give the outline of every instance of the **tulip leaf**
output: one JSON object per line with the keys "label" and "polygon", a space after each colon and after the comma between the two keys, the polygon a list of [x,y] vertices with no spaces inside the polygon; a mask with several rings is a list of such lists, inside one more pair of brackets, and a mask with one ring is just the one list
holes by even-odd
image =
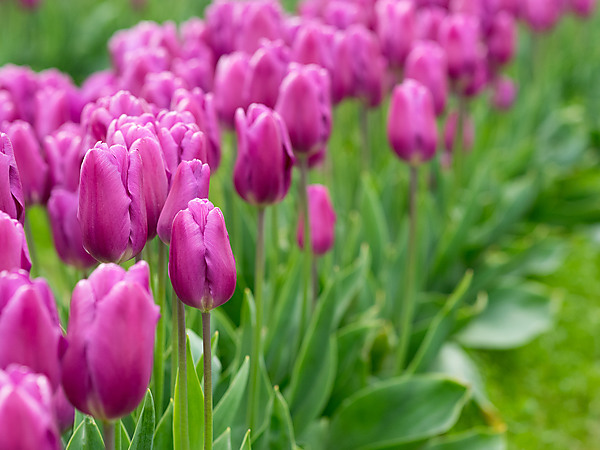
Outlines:
{"label": "tulip leaf", "polygon": [[154,403],[151,391],[148,389],[144,400],[143,407],[140,417],[139,417],[129,450],[151,450],[153,445],[153,440],[155,421]]}
{"label": "tulip leaf", "polygon": [[254,299],[252,293],[249,289],[246,289],[244,293],[244,300],[242,306],[240,327],[241,333],[241,342],[236,360],[238,361],[236,366],[232,367],[235,371],[244,361],[244,357],[252,355],[252,346],[254,330],[255,326],[256,310]]}
{"label": "tulip leaf", "polygon": [[131,442],[129,435],[124,425],[120,419],[115,428],[115,448],[118,450],[125,450],[129,449]]}
{"label": "tulip leaf", "polygon": [[170,398],[169,404],[163,415],[158,422],[154,435],[154,448],[159,449],[169,449],[174,448],[173,439],[173,400]]}
{"label": "tulip leaf", "polygon": [[482,449],[489,450],[506,450],[506,445],[505,438],[503,434],[485,430],[472,430],[459,434],[446,436],[434,439],[430,441],[424,450],[478,450]]}
{"label": "tulip leaf", "polygon": [[89,416],[85,416],[84,420],[76,428],[65,450],[104,450],[104,444],[102,436],[98,427],[93,418]]}
{"label": "tulip leaf", "polygon": [[294,450],[295,446],[294,430],[288,405],[280,391],[278,386],[274,386],[274,403],[269,425],[260,438],[259,448],[266,448],[268,449],[275,448],[283,450]]}
{"label": "tulip leaf", "polygon": [[448,431],[457,421],[463,406],[470,395],[466,386],[447,378],[427,376],[414,376],[407,378],[398,378],[386,380],[365,388],[346,400],[331,419],[327,448],[334,448],[338,450],[348,450],[396,448],[427,439]]}
{"label": "tulip leaf", "polygon": [[[186,339],[186,356],[187,392],[187,406],[188,432],[190,448],[202,448],[204,443],[204,428],[195,424],[204,424],[204,408],[203,410],[204,396],[193,363],[189,339]],[[175,386],[175,390],[173,408],[173,442],[175,450],[181,449],[182,445],[179,432],[181,424],[180,422],[181,418],[180,413],[182,405],[180,404],[178,384],[180,380],[179,374],[177,374]]]}
{"label": "tulip leaf", "polygon": [[364,235],[371,249],[373,256],[373,267],[374,273],[378,273],[384,262],[385,258],[385,251],[388,247],[391,240],[383,207],[373,179],[369,174],[365,174],[362,178],[361,216],[364,226]]}
{"label": "tulip leaf", "polygon": [[225,431],[227,427],[231,425],[236,414],[239,408],[248,383],[249,365],[249,357],[246,357],[236,376],[233,379],[229,387],[217,405],[214,411],[214,430],[215,434],[219,434]]}
{"label": "tulip leaf", "polygon": [[251,450],[251,430],[248,430],[245,435],[243,439],[242,443],[240,447],[240,450]]}
{"label": "tulip leaf", "polygon": [[213,446],[213,450],[232,450],[231,439],[231,428],[226,428],[224,432],[214,441]]}

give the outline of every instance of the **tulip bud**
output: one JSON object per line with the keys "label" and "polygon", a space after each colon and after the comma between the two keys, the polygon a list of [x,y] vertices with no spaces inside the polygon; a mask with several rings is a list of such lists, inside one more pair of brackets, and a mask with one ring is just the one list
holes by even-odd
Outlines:
{"label": "tulip bud", "polygon": [[499,12],[493,17],[487,39],[488,53],[488,58],[496,65],[502,65],[506,64],[513,58],[514,54],[517,36],[516,26],[514,17],[510,14],[506,12]]}
{"label": "tulip bud", "polygon": [[265,106],[258,104],[251,104],[246,115],[241,108],[236,111],[236,126],[238,146],[238,152],[234,170],[234,184],[237,192],[246,201],[255,205],[266,205],[276,203],[282,200],[288,192],[291,181],[291,172],[294,161],[288,134],[284,122],[278,114]]}
{"label": "tulip bud", "polygon": [[570,6],[573,11],[579,16],[584,18],[591,16],[595,8],[595,0],[570,0]]}
{"label": "tulip bud", "polygon": [[239,25],[236,31],[236,49],[251,54],[255,52],[260,46],[263,39],[269,41],[274,41],[281,38],[283,32],[282,19],[283,13],[279,2],[272,0],[258,0],[251,2],[246,2],[240,5],[240,18]]}
{"label": "tulip bud", "polygon": [[246,88],[245,97],[249,103],[260,103],[265,105],[270,108],[274,108],[276,103],[280,85],[287,72],[290,59],[289,48],[285,47],[282,41],[264,43],[254,54],[251,58],[249,64],[249,73],[246,79]]}
{"label": "tulip bud", "polygon": [[230,299],[234,292],[236,283],[236,267],[223,217],[222,212],[206,199],[195,199],[190,201],[187,208],[176,215],[173,222],[169,262],[169,274],[175,293],[186,304],[207,312],[221,305]]}
{"label": "tulip bud", "polygon": [[222,0],[213,2],[207,6],[205,15],[206,19],[206,29],[207,39],[217,58],[234,51],[239,12],[239,3],[235,1],[225,0]]}
{"label": "tulip bud", "polygon": [[5,449],[60,450],[62,447],[59,432],[55,420],[52,405],[52,391],[47,379],[43,375],[33,374],[25,367],[17,365],[13,365],[5,370],[0,370],[0,448]]}
{"label": "tulip bud", "polygon": [[447,73],[447,63],[445,53],[439,44],[431,41],[420,41],[412,49],[407,59],[405,71],[406,77],[420,82],[428,88],[433,97],[436,115],[440,115],[444,111],[446,104],[448,92]]}
{"label": "tulip bud", "polygon": [[[307,190],[308,200],[308,209],[312,250],[317,255],[322,255],[329,251],[333,246],[335,237],[335,230],[336,216],[328,190],[324,185],[316,184],[308,186]],[[300,248],[304,248],[304,219],[302,215],[298,224],[297,233],[298,244]]]}
{"label": "tulip bud", "polygon": [[[444,142],[446,151],[450,153],[453,151],[455,140],[456,142],[456,134],[458,126],[458,112],[452,112],[447,119],[444,130]],[[474,140],[475,128],[472,120],[469,116],[465,116],[463,119],[462,145],[462,149],[467,151],[472,149]]]}
{"label": "tulip bud", "polygon": [[312,65],[304,66],[291,64],[289,72],[284,79],[280,87],[278,100],[275,109],[282,117],[288,130],[293,151],[299,153],[310,155],[322,148],[329,138],[331,131],[330,79],[326,71],[318,66]]}
{"label": "tulip bud", "polygon": [[442,7],[430,6],[418,10],[416,15],[415,30],[416,39],[421,40],[425,40],[438,41],[439,37],[439,31],[442,23],[447,14],[447,13]]}
{"label": "tulip bud", "polygon": [[141,89],[140,96],[149,102],[161,109],[168,108],[171,102],[173,94],[177,89],[187,87],[187,84],[180,78],[176,76],[170,71],[163,71],[165,72],[151,73],[146,76],[144,83]]}
{"label": "tulip bud", "polygon": [[500,110],[507,110],[511,108],[514,102],[517,93],[517,89],[514,83],[510,78],[506,77],[501,77],[495,82],[494,86],[493,103],[496,108]]}
{"label": "tulip bud", "polygon": [[100,143],[88,151],[82,164],[78,216],[82,231],[84,247],[96,260],[120,262],[128,260],[139,253],[144,246],[148,235],[146,210],[143,194],[142,160],[139,152],[135,149],[128,151],[123,145],[114,145],[109,148],[106,144]]}
{"label": "tulip bud", "polygon": [[81,128],[73,123],[67,123],[43,140],[44,148],[48,162],[50,173],[50,183],[52,188],[61,187],[74,192],[78,189],[80,171],[81,165],[87,149],[82,148]]}
{"label": "tulip bud", "polygon": [[446,53],[448,64],[448,73],[451,78],[456,80],[468,75],[474,70],[477,59],[479,32],[479,21],[473,16],[462,14],[453,14],[447,16],[442,23],[440,30],[440,42]]}
{"label": "tulip bud", "polygon": [[377,23],[376,30],[380,40],[384,56],[386,57],[391,67],[396,68],[402,67],[415,37],[415,7],[411,0],[378,0],[375,6],[377,17]]}
{"label": "tulip bud", "polygon": [[[172,73],[180,79],[184,81],[184,85],[190,88],[194,88],[198,87],[205,91],[212,91],[214,82],[214,68],[215,64],[212,61],[212,53],[202,57],[192,57],[185,59],[177,59],[173,61],[171,69]],[[210,49],[204,49],[195,53],[210,52]]]}
{"label": "tulip bud", "polygon": [[210,171],[210,167],[199,160],[195,159],[190,161],[182,161],[179,165],[172,179],[172,185],[159,218],[157,228],[160,239],[166,244],[170,244],[173,220],[179,211],[186,209],[189,202],[196,198],[208,198],[209,191]]}
{"label": "tulip bud", "polygon": [[121,86],[130,91],[133,95],[140,96],[146,79],[150,74],[162,72],[169,70],[169,56],[166,50],[160,47],[140,47],[125,53],[124,62],[124,70],[121,76]]}
{"label": "tulip bud", "polygon": [[72,192],[59,188],[53,190],[47,205],[49,219],[55,246],[58,254],[62,261],[68,264],[81,269],[95,265],[96,261],[91,255],[87,253],[83,247],[82,234],[81,228],[77,217],[78,199],[77,193]]}
{"label": "tulip bud", "polygon": [[307,21],[301,25],[296,34],[292,48],[292,57],[293,61],[303,64],[316,64],[330,71],[334,69],[334,56],[332,52],[334,37],[334,30],[328,26],[316,21]]}
{"label": "tulip bud", "polygon": [[409,79],[394,88],[388,113],[387,132],[389,141],[393,149],[400,158],[411,164],[416,164],[430,160],[435,154],[437,143],[437,131],[435,119],[433,99],[428,89],[417,81]]}
{"label": "tulip bud", "polygon": [[15,119],[20,119],[32,123],[34,115],[34,105],[32,100],[35,96],[38,85],[36,74],[28,67],[22,67],[9,64],[0,67],[0,90],[4,90],[10,93],[15,110]]}
{"label": "tulip bud", "polygon": [[8,135],[0,132],[0,211],[7,213],[10,217],[23,223],[25,209],[22,186],[13,151],[12,144]]}
{"label": "tulip bud", "polygon": [[128,272],[114,264],[102,264],[86,279],[82,280],[76,285],[72,296],[67,334],[68,346],[63,359],[62,385],[69,401],[81,411],[103,421],[114,420],[131,413],[143,398],[150,380],[153,364],[153,355],[156,326],[160,315],[158,306],[154,302],[149,286],[149,269],[146,262],[141,261],[130,268]]}
{"label": "tulip bud", "polygon": [[521,13],[526,22],[537,32],[544,32],[549,30],[554,27],[560,17],[561,9],[560,0],[523,0],[521,6]]}
{"label": "tulip bud", "polygon": [[215,94],[215,104],[220,120],[230,128],[234,128],[234,114],[238,107],[246,108],[248,104],[244,94],[244,87],[249,71],[249,58],[247,54],[240,52],[235,52],[220,58],[217,64],[215,75],[214,96]]}
{"label": "tulip bud", "polygon": [[0,250],[0,270],[4,270],[23,269],[27,271],[31,270],[31,261],[23,227],[20,222],[12,218],[4,212],[0,210]]}

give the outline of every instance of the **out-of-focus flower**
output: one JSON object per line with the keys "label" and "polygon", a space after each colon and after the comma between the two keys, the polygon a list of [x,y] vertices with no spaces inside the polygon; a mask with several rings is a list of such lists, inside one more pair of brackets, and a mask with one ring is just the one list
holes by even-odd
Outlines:
{"label": "out-of-focus flower", "polygon": [[0,270],[4,270],[23,269],[27,271],[31,270],[31,262],[27,243],[23,227],[20,222],[12,218],[6,213],[0,210],[0,250]]}
{"label": "out-of-focus flower", "polygon": [[[310,232],[312,251],[317,255],[322,255],[329,251],[333,246],[335,238],[335,230],[336,214],[327,187],[319,184],[314,184],[307,187]],[[297,233],[298,244],[302,249],[304,246],[304,219],[302,215],[298,224]]]}
{"label": "out-of-focus flower", "polygon": [[22,186],[10,138],[5,134],[0,132],[0,211],[3,211],[12,218],[23,223],[25,208]]}
{"label": "out-of-focus flower", "polygon": [[249,72],[246,80],[245,98],[248,103],[261,103],[272,109],[275,105],[277,100],[280,85],[287,72],[290,59],[289,49],[285,47],[282,41],[277,41],[273,42],[264,42],[260,48],[254,53],[249,62]]}
{"label": "out-of-focus flower", "polygon": [[392,68],[398,68],[402,67],[415,37],[415,7],[413,2],[409,0],[378,0],[375,7],[377,18],[377,23],[376,30],[380,40],[383,52],[389,63]]}
{"label": "out-of-focus flower", "polygon": [[43,142],[44,150],[47,158],[50,171],[50,184],[52,188],[61,187],[74,192],[78,189],[80,171],[81,165],[87,149],[82,148],[81,128],[73,123],[66,123],[50,135],[45,138]]}
{"label": "out-of-focus flower", "polygon": [[247,54],[242,52],[236,52],[224,56],[219,59],[216,70],[214,86],[215,106],[218,114],[221,121],[230,128],[234,128],[234,115],[238,107],[246,108],[248,105],[244,90],[246,79],[249,73],[249,58]]}
{"label": "out-of-focus flower", "polygon": [[[449,115],[444,128],[444,142],[446,151],[450,153],[453,151],[457,136],[456,136],[458,125],[458,113],[455,111]],[[468,151],[472,149],[475,135],[475,129],[473,121],[468,115],[463,118],[463,128],[462,139],[463,141],[461,150]]]}
{"label": "out-of-focus flower", "polygon": [[510,14],[506,12],[499,12],[493,16],[487,38],[488,57],[494,65],[503,65],[507,63],[513,58],[515,49],[517,34],[516,26],[514,17]]}
{"label": "out-of-focus flower", "polygon": [[255,52],[260,46],[263,39],[270,41],[274,41],[281,38],[283,33],[282,19],[283,15],[282,9],[280,3],[274,0],[256,0],[256,1],[241,3],[239,7],[240,9],[240,20],[235,33],[236,37],[236,49],[251,54]]}
{"label": "out-of-focus flower", "polygon": [[550,30],[557,22],[559,20],[562,7],[561,4],[561,0],[522,0],[521,5],[521,15],[526,22],[537,32],[544,32]]}
{"label": "out-of-focus flower", "polygon": [[510,78],[506,77],[501,77],[494,82],[493,102],[494,106],[498,109],[503,110],[507,110],[511,108],[515,100],[517,93],[517,88],[514,83]]}
{"label": "out-of-focus flower", "polygon": [[446,53],[448,64],[448,73],[451,78],[456,80],[469,75],[475,68],[477,62],[479,31],[479,23],[476,17],[464,14],[453,14],[447,16],[442,23],[439,34],[439,40]]}
{"label": "out-of-focus flower", "polygon": [[446,104],[448,92],[447,69],[447,63],[445,54],[440,45],[432,41],[420,41],[412,49],[407,59],[405,71],[406,78],[417,80],[427,87],[431,93],[433,97],[436,115],[440,115],[444,111]]}
{"label": "out-of-focus flower", "polygon": [[165,72],[153,73],[149,73],[146,77],[140,93],[141,97],[161,109],[168,108],[171,102],[174,92],[180,88],[186,88],[187,84],[180,78],[176,76],[170,71],[163,71]]}

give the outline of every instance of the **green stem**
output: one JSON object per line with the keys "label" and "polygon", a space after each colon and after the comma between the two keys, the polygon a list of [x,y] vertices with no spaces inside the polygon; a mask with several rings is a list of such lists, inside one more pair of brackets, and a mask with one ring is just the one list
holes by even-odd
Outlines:
{"label": "green stem", "polygon": [[370,155],[369,140],[368,117],[368,108],[367,103],[363,101],[360,106],[360,118],[361,142],[362,168],[362,172],[368,172],[370,168]]}
{"label": "green stem", "polygon": [[264,237],[264,226],[265,208],[259,205],[257,217],[257,240],[255,254],[255,282],[254,297],[256,308],[256,316],[252,346],[252,351],[250,379],[250,392],[247,412],[249,428],[255,432],[255,426],[256,412],[258,409],[258,397],[259,363],[262,350],[261,346],[263,322],[263,286],[265,266]]}
{"label": "green stem", "polygon": [[172,290],[171,297],[171,393],[174,395],[175,382],[177,366],[177,352],[175,347],[177,340],[177,317],[178,305],[179,301],[176,294],[174,290]]}
{"label": "green stem", "polygon": [[415,164],[410,164],[409,212],[409,231],[407,247],[407,253],[406,276],[405,280],[406,286],[404,297],[402,301],[399,320],[400,326],[400,334],[397,358],[397,373],[399,374],[405,369],[408,349],[410,341],[412,324],[414,314],[416,299],[416,276],[417,254],[417,242],[418,236],[417,219],[418,213],[417,209],[418,181],[418,166]]}
{"label": "green stem", "polygon": [[466,111],[466,100],[463,96],[459,94],[458,99],[458,107],[456,128],[454,138],[452,156],[453,159],[455,191],[458,192],[462,184],[463,173],[466,154],[465,155],[466,149],[463,148],[464,138],[464,127]]}
{"label": "green stem", "polygon": [[310,230],[310,222],[308,206],[308,197],[307,193],[308,181],[308,156],[304,155],[299,155],[298,157],[300,168],[299,198],[300,202],[300,215],[304,220],[304,273],[303,302],[301,322],[301,329],[304,330],[308,324],[308,312],[311,308],[310,293],[312,284],[311,279],[312,244]]}
{"label": "green stem", "polygon": [[107,421],[103,423],[104,438],[105,450],[115,450],[115,422],[111,421]]}
{"label": "green stem", "polygon": [[210,312],[202,312],[203,355],[204,383],[204,450],[212,450],[213,440],[213,415],[212,392],[212,366],[211,343],[211,337]]}
{"label": "green stem", "polygon": [[188,414],[187,383],[186,344],[185,313],[185,308],[183,302],[179,301],[175,295],[174,297],[177,302],[177,325],[178,347],[178,388],[180,423],[180,436],[181,448],[184,450],[189,450]]}
{"label": "green stem", "polygon": [[29,217],[26,211],[24,218],[24,228],[29,252],[32,265],[31,275],[33,276],[35,274],[39,275],[40,271],[39,270],[40,268],[38,264],[39,261],[36,247],[31,227]]}
{"label": "green stem", "polygon": [[163,409],[164,375],[164,360],[166,324],[166,287],[167,265],[167,246],[159,240],[158,245],[157,285],[157,290],[156,294],[160,310],[161,315],[158,323],[154,364],[154,382],[157,414],[160,416]]}

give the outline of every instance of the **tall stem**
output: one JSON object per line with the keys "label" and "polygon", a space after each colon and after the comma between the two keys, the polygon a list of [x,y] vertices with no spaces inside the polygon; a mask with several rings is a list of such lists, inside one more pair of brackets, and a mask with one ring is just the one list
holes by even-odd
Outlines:
{"label": "tall stem", "polygon": [[157,290],[156,294],[161,314],[158,324],[154,364],[154,382],[157,414],[160,416],[162,412],[164,384],[164,355],[166,324],[166,286],[167,264],[167,246],[159,240],[158,245],[157,285]]}
{"label": "tall stem", "polygon": [[249,427],[255,432],[255,425],[256,413],[258,406],[258,396],[259,364],[262,347],[261,342],[262,338],[263,316],[263,286],[265,265],[264,244],[264,223],[265,211],[264,207],[259,206],[257,217],[257,240],[255,254],[255,282],[254,297],[256,308],[256,317],[252,347],[252,351],[250,381],[250,391],[247,414]]}
{"label": "tall stem", "polygon": [[299,196],[300,204],[300,215],[304,220],[304,283],[301,329],[305,329],[308,323],[308,312],[311,309],[310,292],[312,284],[311,280],[312,276],[311,271],[312,249],[312,244],[310,230],[310,222],[307,191],[308,181],[308,156],[304,155],[299,155],[300,171]]}
{"label": "tall stem", "polygon": [[111,421],[103,422],[104,438],[105,450],[115,450],[115,422]]}
{"label": "tall stem", "polygon": [[411,330],[415,307],[416,297],[416,276],[417,254],[417,241],[418,237],[417,220],[418,213],[417,209],[418,179],[418,166],[415,164],[410,164],[409,212],[409,231],[407,247],[406,276],[405,281],[406,285],[405,294],[401,305],[399,322],[400,326],[400,337],[397,358],[397,372],[401,373],[404,369],[406,365],[406,358],[411,335]]}
{"label": "tall stem", "polygon": [[213,415],[212,392],[212,366],[211,341],[210,312],[202,312],[203,355],[204,381],[204,450],[212,450],[213,438]]}
{"label": "tall stem", "polygon": [[178,388],[180,423],[180,436],[181,448],[184,450],[189,450],[188,414],[187,385],[186,343],[185,316],[185,308],[183,302],[179,301],[175,295],[174,297],[177,302],[177,324],[178,346]]}
{"label": "tall stem", "polygon": [[368,108],[367,103],[363,101],[360,106],[360,121],[361,141],[362,171],[365,172],[369,171],[370,167],[370,154],[369,141],[368,118]]}
{"label": "tall stem", "polygon": [[27,212],[26,213],[24,219],[24,228],[26,236],[27,244],[32,264],[32,274],[39,274],[38,256],[34,240],[29,218]]}
{"label": "tall stem", "polygon": [[465,160],[465,154],[466,150],[463,145],[464,141],[464,127],[466,111],[466,102],[464,96],[459,94],[458,97],[458,107],[456,129],[454,137],[452,156],[453,159],[455,191],[459,190],[462,183],[463,172]]}
{"label": "tall stem", "polygon": [[177,317],[178,305],[179,301],[176,294],[174,290],[172,290],[171,297],[171,393],[174,395],[175,382],[177,366],[177,358],[176,343],[178,338],[177,331],[178,327],[177,322]]}

